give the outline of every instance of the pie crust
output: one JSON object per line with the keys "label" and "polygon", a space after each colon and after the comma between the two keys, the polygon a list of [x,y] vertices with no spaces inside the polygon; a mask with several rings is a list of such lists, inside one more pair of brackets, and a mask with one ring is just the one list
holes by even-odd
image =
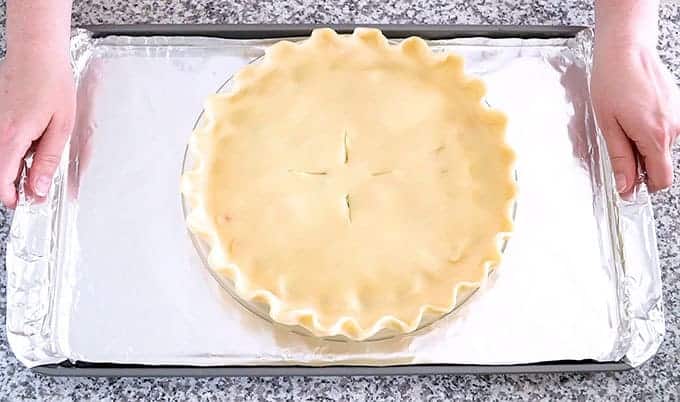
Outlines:
{"label": "pie crust", "polygon": [[425,315],[441,316],[456,307],[460,291],[477,289],[501,259],[500,242],[512,229],[511,209],[516,192],[513,170],[514,153],[505,142],[506,116],[481,102],[486,90],[481,81],[464,75],[462,58],[450,53],[433,53],[422,39],[413,37],[391,46],[379,30],[357,28],[352,35],[339,35],[330,29],[315,29],[309,39],[296,43],[281,41],[269,47],[261,61],[246,66],[233,77],[231,90],[210,97],[189,145],[195,166],[183,176],[182,191],[191,208],[187,218],[189,229],[208,244],[208,266],[233,282],[236,294],[247,301],[265,304],[273,321],[303,327],[317,336],[342,336],[357,340],[366,339],[385,329],[402,333],[417,330]]}

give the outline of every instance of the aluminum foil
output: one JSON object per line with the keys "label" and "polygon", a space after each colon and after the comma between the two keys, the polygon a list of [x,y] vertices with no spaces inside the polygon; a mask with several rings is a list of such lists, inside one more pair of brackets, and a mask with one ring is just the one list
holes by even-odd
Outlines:
{"label": "aluminum foil", "polygon": [[109,37],[93,40],[85,30],[73,35],[72,58],[78,84],[77,123],[46,203],[36,204],[22,195],[14,217],[7,254],[8,284],[7,328],[11,349],[27,367],[66,361],[190,365],[368,364],[373,365],[434,363],[511,364],[561,360],[627,361],[636,367],[656,352],[664,333],[660,277],[652,211],[643,185],[629,202],[616,196],[610,165],[592,113],[589,94],[591,32],[585,30],[575,38],[540,40],[470,38],[429,42],[436,51],[455,51],[465,56],[467,72],[483,77],[488,87],[487,102],[509,114],[508,138],[518,155],[517,169],[519,184],[515,232],[505,252],[505,260],[483,288],[457,312],[412,335],[379,342],[349,343],[318,340],[277,327],[248,312],[222,290],[200,261],[185,227],[179,190],[180,171],[187,142],[205,97],[219,88],[239,68],[260,55],[273,40],[232,40],[198,37]]}

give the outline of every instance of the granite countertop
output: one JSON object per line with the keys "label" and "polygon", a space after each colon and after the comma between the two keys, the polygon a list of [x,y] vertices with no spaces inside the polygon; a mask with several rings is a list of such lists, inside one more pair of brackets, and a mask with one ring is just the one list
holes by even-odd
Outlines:
{"label": "granite countertop", "polygon": [[[370,378],[318,378],[296,377],[266,378],[224,378],[204,379],[182,378],[138,379],[50,378],[35,374],[20,364],[9,349],[4,328],[6,299],[5,250],[12,213],[0,207],[0,344],[0,399],[143,399],[329,399],[355,400],[374,399],[559,399],[674,399],[680,397],[680,194],[680,148],[675,147],[675,184],[673,188],[653,197],[664,286],[667,334],[664,342],[656,356],[638,369],[621,373],[477,376],[429,376]],[[73,16],[74,24],[123,23],[368,23],[473,24],[561,24],[590,25],[593,21],[592,0],[518,0],[514,1],[414,0],[279,0],[268,2],[252,0],[234,0],[227,2],[200,0],[135,0],[75,0]],[[662,1],[660,49],[662,58],[680,81],[680,3],[673,0]],[[5,0],[0,3],[0,55],[5,53]]]}

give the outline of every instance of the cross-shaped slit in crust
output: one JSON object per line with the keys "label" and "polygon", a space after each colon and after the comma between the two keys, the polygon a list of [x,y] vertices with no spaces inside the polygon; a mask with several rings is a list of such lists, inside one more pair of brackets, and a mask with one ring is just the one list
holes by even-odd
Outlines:
{"label": "cross-shaped slit in crust", "polygon": [[[343,132],[342,145],[342,165],[349,165],[350,161],[350,140],[348,130],[344,128]],[[330,170],[315,170],[317,171],[306,170],[288,169],[288,172],[294,174],[302,176],[330,176]],[[343,199],[346,212],[347,223],[352,223],[352,213],[351,196],[349,193],[345,193]],[[393,173],[393,169],[389,169],[385,170],[381,170],[372,172],[369,175],[373,177],[387,175]],[[437,154],[444,147],[442,146],[436,150]]]}

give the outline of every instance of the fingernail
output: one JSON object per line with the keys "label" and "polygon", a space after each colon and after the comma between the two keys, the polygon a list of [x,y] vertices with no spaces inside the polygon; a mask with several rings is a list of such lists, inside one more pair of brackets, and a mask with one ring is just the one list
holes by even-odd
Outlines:
{"label": "fingernail", "polygon": [[38,196],[43,197],[47,195],[51,183],[51,179],[47,176],[39,176],[36,181],[34,191]]}
{"label": "fingernail", "polygon": [[627,183],[626,176],[623,174],[617,174],[615,175],[616,187],[617,191],[621,193],[621,192],[625,191],[627,187]]}

